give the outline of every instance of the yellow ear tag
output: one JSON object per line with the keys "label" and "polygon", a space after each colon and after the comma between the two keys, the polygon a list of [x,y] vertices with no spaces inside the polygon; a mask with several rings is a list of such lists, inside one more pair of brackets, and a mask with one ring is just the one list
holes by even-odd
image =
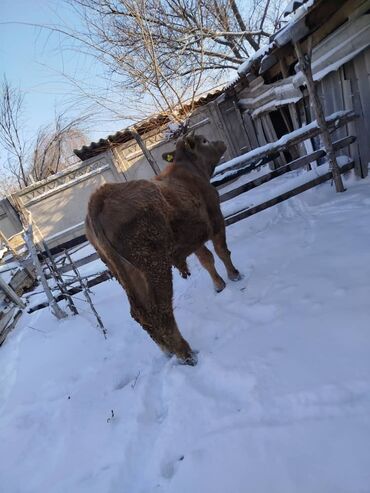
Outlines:
{"label": "yellow ear tag", "polygon": [[173,162],[174,159],[174,155],[170,153],[169,152],[166,156],[166,161],[169,162]]}

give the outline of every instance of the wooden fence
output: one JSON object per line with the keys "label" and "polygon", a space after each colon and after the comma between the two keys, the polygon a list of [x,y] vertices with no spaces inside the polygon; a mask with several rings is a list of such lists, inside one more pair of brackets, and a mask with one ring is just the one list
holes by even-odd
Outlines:
{"label": "wooden fence", "polygon": [[[213,185],[219,186],[233,181],[243,175],[271,161],[278,152],[289,150],[293,146],[320,134],[320,130],[315,122],[314,122],[296,131],[286,135],[275,143],[259,148],[217,167],[215,176],[212,181]],[[271,197],[257,205],[246,207],[225,217],[226,225],[230,225],[264,210],[288,199],[333,178],[332,172],[319,167],[318,175],[289,190]],[[325,158],[326,154],[325,149],[320,149],[294,160],[287,164],[253,179],[242,185],[236,187],[225,193],[220,195],[221,203],[225,202],[245,193],[286,173],[304,167],[317,160]],[[354,112],[349,111],[332,114],[326,120],[329,128],[334,131],[356,118]],[[349,146],[356,140],[356,136],[348,136],[334,142],[333,145],[336,152]],[[353,159],[340,167],[340,172],[345,173],[354,167]]]}
{"label": "wooden fence", "polygon": [[[318,149],[287,164],[263,174],[243,184],[238,186],[237,178],[271,161],[277,153],[286,151],[293,146],[320,134],[320,130],[315,122],[286,135],[274,143],[261,147],[218,166],[212,181],[213,185],[218,186],[235,181],[235,187],[223,194],[220,188],[220,201],[223,203],[243,194],[286,173],[308,166],[315,161],[325,158],[326,154],[323,149]],[[315,176],[311,177],[307,172],[308,179],[285,192],[273,194],[262,203],[249,207],[245,207],[224,218],[227,226],[260,212],[324,182],[332,179],[332,172],[326,166],[317,166]],[[334,131],[351,121],[357,116],[352,112],[348,111],[333,114],[326,118],[330,130]],[[88,288],[112,278],[110,272],[106,270],[90,277],[85,281]],[[337,152],[349,146],[356,140],[354,136],[348,136],[333,142],[334,150]],[[76,267],[80,267],[88,263],[95,261],[98,257],[96,253],[90,254],[76,261]],[[347,172],[354,167],[354,161],[350,159],[345,164],[340,166],[341,173]],[[31,312],[47,306],[48,302],[44,301],[27,309]],[[72,295],[82,291],[80,286],[70,286],[67,295]],[[67,273],[71,268],[66,265],[61,268],[60,273]],[[65,298],[65,294],[61,293],[54,298],[58,301]]]}

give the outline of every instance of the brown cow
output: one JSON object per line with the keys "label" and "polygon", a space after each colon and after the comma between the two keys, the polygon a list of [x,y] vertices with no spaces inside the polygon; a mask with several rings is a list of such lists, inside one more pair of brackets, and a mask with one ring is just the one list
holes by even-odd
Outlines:
{"label": "brown cow", "polygon": [[226,284],[214,267],[214,256],[205,245],[206,240],[212,240],[216,252],[226,267],[228,277],[232,280],[240,280],[240,274],[233,264],[226,243],[224,219],[221,212],[218,193],[210,183],[210,178],[226,147],[222,141],[209,142],[203,136],[191,134],[177,140],[174,163],[169,165],[161,174],[152,180],[140,180],[123,183],[103,184],[90,198],[86,220],[86,234],[102,259],[126,291],[131,307],[131,315],[149,334],[152,339],[168,354],[174,354],[186,364],[196,365],[196,357],[186,340],[181,335],[174,318],[172,302],[173,292],[171,266],[177,267],[184,278],[190,275],[186,262],[188,256],[194,252],[212,278],[216,291],[221,291]]}

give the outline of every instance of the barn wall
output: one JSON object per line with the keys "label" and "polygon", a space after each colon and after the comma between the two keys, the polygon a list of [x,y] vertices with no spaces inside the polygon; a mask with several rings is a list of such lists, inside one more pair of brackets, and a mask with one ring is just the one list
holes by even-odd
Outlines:
{"label": "barn wall", "polygon": [[[356,120],[339,129],[332,134],[334,141],[351,134],[357,137],[356,143],[341,151],[354,158],[356,175],[363,177],[367,176],[370,159],[370,15],[362,5],[360,10],[352,13],[348,21],[332,32],[315,47],[312,54],[312,68],[314,77],[318,82],[318,91],[322,102],[325,116],[343,110],[354,110],[358,116]],[[277,120],[285,119],[287,126],[286,133],[312,121],[312,114],[301,72],[293,76],[287,77],[272,83],[265,83],[263,77],[257,77],[245,88],[238,92],[238,101],[243,113],[243,120],[248,123],[248,136],[254,147],[261,146],[276,139],[281,131],[281,124],[277,126]],[[321,145],[319,137],[305,142],[294,151],[296,153],[309,152]],[[283,164],[283,156],[277,164]]]}

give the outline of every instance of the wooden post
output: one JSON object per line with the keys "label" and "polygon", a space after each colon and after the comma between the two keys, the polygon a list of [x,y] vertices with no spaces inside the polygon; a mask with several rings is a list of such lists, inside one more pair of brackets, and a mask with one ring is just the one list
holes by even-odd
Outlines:
{"label": "wooden post", "polygon": [[120,175],[122,174],[124,178],[125,181],[128,181],[125,171],[127,170],[127,166],[126,166],[122,157],[117,151],[117,150],[113,144],[108,138],[107,140],[108,142],[110,154],[111,159],[116,172]]}
{"label": "wooden post", "polygon": [[148,162],[152,169],[155,175],[159,175],[161,171],[153,156],[149,150],[146,146],[143,140],[139,134],[134,126],[133,126],[129,128],[129,129],[133,137],[134,138],[141,149]]}
{"label": "wooden post", "polygon": [[84,295],[94,314],[101,329],[103,333],[104,338],[107,339],[107,332],[101,319],[101,318],[95,308],[90,295],[89,292],[90,291],[87,282],[81,276],[70,255],[66,249],[65,254],[79,282]]}
{"label": "wooden post", "polygon": [[311,56],[311,49],[308,54],[304,54],[300,42],[295,42],[294,46],[299,64],[301,70],[304,76],[308,90],[310,102],[314,109],[318,125],[321,130],[323,145],[327,155],[330,169],[332,173],[337,193],[338,192],[344,192],[345,190],[341,176],[340,168],[339,168],[335,154],[329,130],[326,123],[322,106],[316,89],[316,85],[312,75]]}
{"label": "wooden post", "polygon": [[33,264],[35,267],[38,277],[42,284],[45,293],[47,297],[53,313],[59,320],[68,316],[58,305],[54,297],[48,284],[38,257],[35,245],[34,246],[33,237],[32,224],[30,222],[24,234],[24,238],[31,256]]}
{"label": "wooden post", "polygon": [[12,288],[2,279],[1,274],[0,277],[0,287],[11,300],[16,304],[23,309],[24,309],[26,305],[25,304]]}
{"label": "wooden post", "polygon": [[8,250],[12,252],[13,256],[16,258],[18,258],[17,252],[15,250],[11,245],[10,243],[3,233],[0,230],[0,238],[1,242],[3,242],[6,246]]}
{"label": "wooden post", "polygon": [[48,265],[51,276],[53,277],[61,293],[65,295],[65,298],[69,307],[69,308],[74,315],[78,315],[78,311],[74,303],[72,296],[69,295],[68,290],[62,276],[61,272],[59,271],[55,261],[46,242],[42,240],[42,244],[47,256],[46,260],[46,264]]}

